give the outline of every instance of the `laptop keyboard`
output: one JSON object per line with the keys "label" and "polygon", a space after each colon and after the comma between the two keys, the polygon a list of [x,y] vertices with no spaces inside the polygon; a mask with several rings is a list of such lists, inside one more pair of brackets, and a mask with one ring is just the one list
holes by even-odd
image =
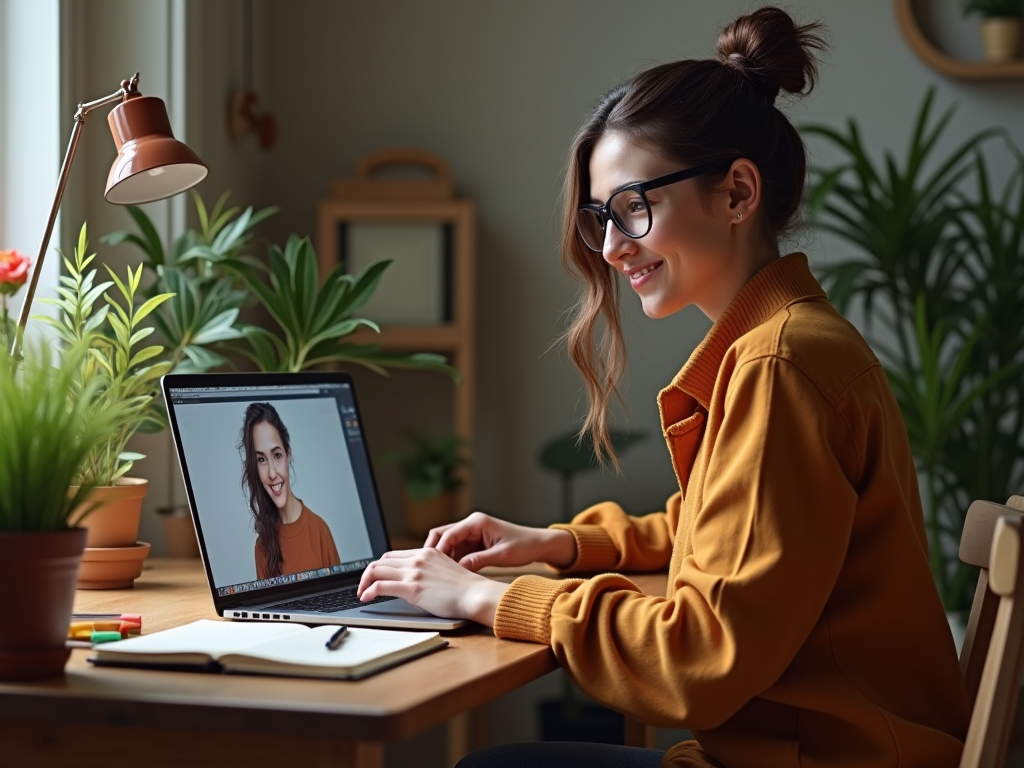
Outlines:
{"label": "laptop keyboard", "polygon": [[382,603],[396,599],[392,596],[382,596],[368,602],[361,602],[357,596],[355,587],[300,599],[265,607],[261,610],[299,610],[321,612],[327,613]]}

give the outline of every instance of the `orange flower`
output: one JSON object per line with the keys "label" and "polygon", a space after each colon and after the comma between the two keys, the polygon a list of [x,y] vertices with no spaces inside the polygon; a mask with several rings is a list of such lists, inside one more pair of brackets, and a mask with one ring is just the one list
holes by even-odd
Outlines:
{"label": "orange flower", "polygon": [[0,294],[12,295],[26,282],[30,261],[29,257],[13,250],[0,250]]}

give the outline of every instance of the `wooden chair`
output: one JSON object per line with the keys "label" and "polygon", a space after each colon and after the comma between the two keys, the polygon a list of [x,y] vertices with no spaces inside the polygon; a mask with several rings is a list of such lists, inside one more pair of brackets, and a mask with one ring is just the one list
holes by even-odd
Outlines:
{"label": "wooden chair", "polygon": [[1006,506],[978,500],[971,505],[966,519],[959,552],[962,561],[981,567],[976,592],[960,658],[960,663],[972,708],[972,715],[959,768],[996,768],[1004,764],[1017,707],[1024,656],[1024,567],[1020,566],[1022,543],[1024,539],[1024,497],[1012,496]]}

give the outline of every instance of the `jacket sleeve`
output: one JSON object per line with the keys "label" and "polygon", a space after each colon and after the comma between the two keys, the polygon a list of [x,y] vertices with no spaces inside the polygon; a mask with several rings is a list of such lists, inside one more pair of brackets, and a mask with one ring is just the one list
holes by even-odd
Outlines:
{"label": "jacket sleeve", "polygon": [[717,727],[779,678],[805,642],[827,602],[846,554],[858,497],[836,454],[848,455],[849,437],[842,420],[804,374],[786,362],[769,356],[746,363],[733,374],[725,400],[723,419],[708,461],[700,509],[692,530],[693,553],[684,559],[664,598],[644,595],[626,578],[610,573],[585,581],[519,577],[500,601],[493,630],[497,636],[550,644],[561,664],[588,695],[650,724],[705,729]]}
{"label": "jacket sleeve", "polygon": [[600,503],[578,514],[570,524],[557,524],[549,527],[569,531],[576,540],[577,559],[564,572],[592,573],[597,571],[644,572],[663,570],[668,567],[681,505],[681,494],[677,492],[667,500],[665,512],[658,512],[638,517],[627,515],[620,505],[613,502]]}

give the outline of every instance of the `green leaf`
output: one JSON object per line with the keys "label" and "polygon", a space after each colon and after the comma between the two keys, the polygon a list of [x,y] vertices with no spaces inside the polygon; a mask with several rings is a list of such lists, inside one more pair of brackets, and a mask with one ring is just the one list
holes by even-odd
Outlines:
{"label": "green leaf", "polygon": [[152,222],[140,207],[128,205],[127,210],[141,231],[146,244],[143,249],[149,257],[150,261],[154,266],[163,264],[165,260],[163,246],[158,233]]}

